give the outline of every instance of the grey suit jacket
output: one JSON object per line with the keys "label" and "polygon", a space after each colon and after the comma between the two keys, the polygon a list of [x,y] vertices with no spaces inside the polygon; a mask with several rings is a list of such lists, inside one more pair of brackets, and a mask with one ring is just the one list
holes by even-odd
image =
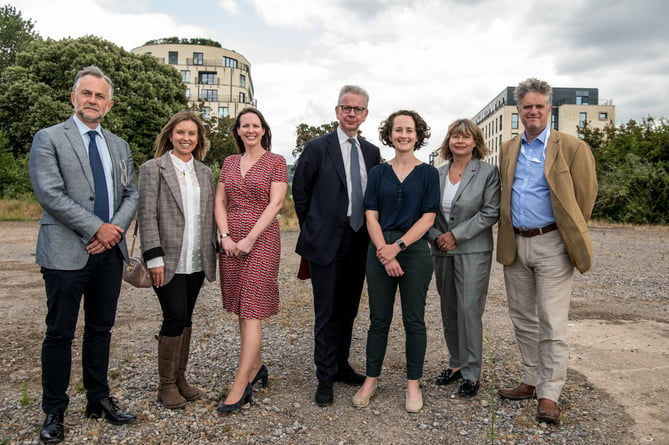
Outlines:
{"label": "grey suit jacket", "polygon": [[[498,168],[493,165],[477,159],[471,159],[464,172],[452,204],[449,220],[447,222],[441,210],[437,214],[434,226],[428,231],[427,235],[433,255],[439,256],[485,252],[493,251],[493,241],[492,226],[498,221],[500,201],[500,178]],[[456,239],[456,248],[449,251],[444,251],[436,247],[434,243],[437,236],[451,231]],[[442,197],[445,189],[450,163],[446,163],[438,167]]]}
{"label": "grey suit jacket", "polygon": [[[142,254],[145,260],[163,256],[164,263],[165,283],[171,281],[177,269],[183,243],[183,236],[185,228],[185,218],[181,193],[173,163],[168,152],[159,158],[146,161],[140,168],[140,199],[138,215]],[[205,276],[210,281],[216,280],[216,227],[214,219],[214,190],[211,170],[201,162],[194,160],[194,166],[200,188],[201,244]],[[158,190],[160,186],[160,201],[158,204]]]}
{"label": "grey suit jacket", "polygon": [[[35,196],[43,209],[36,251],[36,262],[45,268],[65,270],[78,270],[85,266],[89,257],[86,247],[104,222],[94,214],[94,183],[87,150],[74,120],[71,118],[64,122],[38,131],[34,137],[29,160],[29,172]],[[130,149],[126,141],[103,129],[104,137],[110,152],[113,166],[113,203],[114,213],[110,222],[127,231],[138,205],[138,193],[135,183],[135,170]],[[124,236],[118,245],[123,255],[127,260],[128,254]]]}

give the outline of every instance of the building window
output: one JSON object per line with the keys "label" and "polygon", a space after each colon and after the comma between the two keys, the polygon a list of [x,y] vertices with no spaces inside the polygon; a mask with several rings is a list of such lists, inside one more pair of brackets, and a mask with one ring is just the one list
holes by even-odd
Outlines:
{"label": "building window", "polygon": [[228,117],[229,113],[229,111],[228,107],[219,107],[218,110],[218,116],[219,118],[223,118]]}
{"label": "building window", "polygon": [[196,65],[202,65],[204,64],[203,59],[203,53],[199,52],[194,52],[193,55],[193,64]]}
{"label": "building window", "polygon": [[176,51],[169,51],[168,54],[168,63],[171,64],[178,64],[178,52]]}
{"label": "building window", "polygon": [[203,101],[217,102],[218,100],[218,91],[213,89],[202,89],[200,93],[200,99],[205,100]]}
{"label": "building window", "polygon": [[500,114],[499,119],[499,131],[502,131],[502,117]]}
{"label": "building window", "polygon": [[190,76],[191,72],[188,70],[181,70],[181,74],[182,82],[185,83],[190,83]]}
{"label": "building window", "polygon": [[608,113],[606,112],[600,112],[599,115],[599,120],[601,120],[603,121],[608,119]]}
{"label": "building window", "polygon": [[587,120],[587,113],[585,112],[580,112],[579,115],[579,128],[584,128]]}
{"label": "building window", "polygon": [[186,88],[185,95],[187,99],[189,99],[191,95],[190,94],[190,88]]}
{"label": "building window", "polygon": [[201,84],[214,85],[218,84],[217,76],[217,72],[200,72],[199,75],[199,83]]}
{"label": "building window", "polygon": [[239,102],[241,103],[245,103],[246,101],[246,96],[244,92],[240,92],[239,95]]}
{"label": "building window", "polygon": [[551,116],[551,128],[557,130],[558,130],[558,128],[557,115],[552,113]]}
{"label": "building window", "polygon": [[511,128],[513,129],[517,129],[519,128],[518,119],[518,113],[512,113],[511,118]]}
{"label": "building window", "polygon": [[577,90],[576,93],[576,104],[579,105],[589,105],[589,92],[587,91],[581,91]]}
{"label": "building window", "polygon": [[211,108],[207,106],[203,106],[201,110],[202,118],[205,119],[209,119],[210,117],[211,112]]}
{"label": "building window", "polygon": [[240,74],[239,79],[239,86],[243,88],[247,87],[246,86],[246,77],[244,75]]}
{"label": "building window", "polygon": [[236,59],[223,56],[223,65],[224,67],[233,68],[237,68],[238,66],[238,62]]}

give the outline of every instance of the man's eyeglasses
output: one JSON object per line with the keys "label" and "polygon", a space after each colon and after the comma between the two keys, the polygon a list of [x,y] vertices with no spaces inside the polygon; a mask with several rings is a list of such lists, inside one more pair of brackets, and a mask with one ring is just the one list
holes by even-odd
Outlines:
{"label": "man's eyeglasses", "polygon": [[339,109],[345,114],[349,114],[352,111],[354,111],[355,115],[361,115],[366,109],[365,107],[344,105],[338,105]]}

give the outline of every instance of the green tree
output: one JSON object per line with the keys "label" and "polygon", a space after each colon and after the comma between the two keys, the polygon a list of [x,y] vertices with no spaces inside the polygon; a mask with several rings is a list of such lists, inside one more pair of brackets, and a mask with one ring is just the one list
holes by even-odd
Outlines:
{"label": "green tree", "polygon": [[333,122],[322,124],[319,127],[311,126],[305,123],[300,123],[296,128],[296,145],[292,152],[293,156],[298,159],[303,150],[305,143],[314,138],[334,131],[338,126],[338,121],[331,121]]}
{"label": "green tree", "polygon": [[138,55],[127,52],[115,44],[93,36],[74,39],[32,41],[26,50],[17,54],[15,65],[7,68],[0,82],[0,130],[4,135],[16,158],[29,152],[33,136],[39,129],[50,126],[67,119],[73,113],[70,98],[73,79],[77,71],[88,65],[97,65],[111,78],[115,85],[112,110],[103,120],[103,126],[129,142],[135,161],[138,165],[152,156],[152,144],[157,134],[173,113],[187,107],[185,89],[178,71],[148,55]]}
{"label": "green tree", "polygon": [[669,124],[665,118],[657,120],[650,117],[638,123],[633,120],[618,127],[612,124],[607,125],[603,130],[586,127],[582,130],[584,140],[591,145],[596,162],[599,187],[598,195],[592,217],[617,222],[644,224],[666,224],[669,220]]}
{"label": "green tree", "polygon": [[39,39],[39,35],[33,30],[35,24],[30,20],[24,20],[20,11],[17,11],[15,7],[8,4],[0,7],[0,73],[7,67],[13,65],[15,61],[16,53],[26,49],[29,43],[34,40]]}
{"label": "green tree", "polygon": [[205,162],[211,167],[215,166],[220,168],[227,157],[238,152],[237,146],[234,137],[233,129],[235,118],[228,116],[220,118],[213,118],[205,121],[205,127],[207,132],[207,136],[211,145],[206,157]]}

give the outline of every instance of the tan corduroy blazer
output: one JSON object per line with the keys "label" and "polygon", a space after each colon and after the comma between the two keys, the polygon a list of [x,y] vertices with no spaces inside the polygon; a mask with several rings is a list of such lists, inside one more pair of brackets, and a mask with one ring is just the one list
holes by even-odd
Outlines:
{"label": "tan corduroy blazer", "polygon": [[[592,247],[588,233],[587,222],[591,215],[598,189],[594,159],[591,149],[586,143],[575,137],[551,129],[545,155],[544,173],[550,189],[553,213],[559,230],[573,264],[582,274],[592,268]],[[511,192],[516,165],[521,144],[521,135],[502,144],[499,157],[499,166],[502,184],[502,191],[498,232],[497,261],[508,266],[514,261],[516,254],[516,246],[511,217]]]}

